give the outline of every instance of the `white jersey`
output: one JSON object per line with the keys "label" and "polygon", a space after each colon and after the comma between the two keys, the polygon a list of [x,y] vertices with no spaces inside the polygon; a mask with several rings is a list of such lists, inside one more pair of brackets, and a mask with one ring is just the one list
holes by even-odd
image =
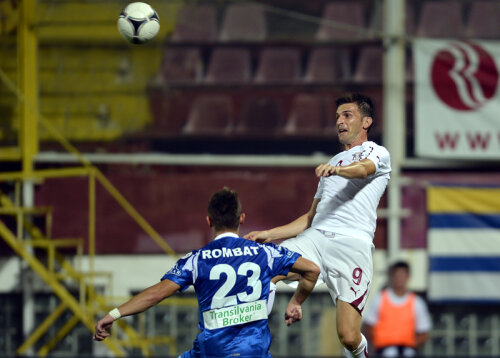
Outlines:
{"label": "white jersey", "polygon": [[314,198],[320,200],[311,227],[320,230],[329,231],[349,236],[373,240],[377,218],[376,211],[379,201],[385,190],[390,177],[391,168],[389,152],[383,147],[371,141],[366,141],[360,145],[338,154],[328,162],[333,166],[346,166],[352,163],[368,158],[376,165],[376,172],[364,179],[348,179],[335,175],[320,178],[317,191]]}

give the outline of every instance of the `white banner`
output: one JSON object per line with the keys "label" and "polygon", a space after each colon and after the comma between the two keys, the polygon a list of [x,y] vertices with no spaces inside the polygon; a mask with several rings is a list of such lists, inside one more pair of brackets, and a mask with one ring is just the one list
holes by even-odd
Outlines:
{"label": "white banner", "polygon": [[500,159],[500,101],[499,80],[500,58],[500,41],[469,41],[427,40],[421,39],[414,41],[413,47],[415,70],[415,132],[416,154],[423,157],[469,159]]}

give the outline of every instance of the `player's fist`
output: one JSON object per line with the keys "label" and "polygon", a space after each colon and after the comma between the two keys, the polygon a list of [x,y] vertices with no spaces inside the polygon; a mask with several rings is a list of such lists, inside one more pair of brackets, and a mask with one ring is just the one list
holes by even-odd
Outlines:
{"label": "player's fist", "polygon": [[294,323],[301,320],[302,318],[302,313],[301,306],[297,304],[291,303],[289,303],[285,313],[285,323],[289,326]]}
{"label": "player's fist", "polygon": [[94,334],[93,339],[97,341],[101,341],[108,337],[110,334],[108,331],[111,327],[114,321],[113,317],[111,317],[108,313],[105,317],[98,321],[95,327],[95,332]]}
{"label": "player's fist", "polygon": [[316,166],[315,172],[317,177],[327,177],[333,175],[337,175],[338,173],[338,167],[329,165],[330,164],[320,164],[317,168]]}
{"label": "player's fist", "polygon": [[265,231],[253,231],[243,236],[243,238],[253,241],[259,242],[262,243],[267,243],[271,242],[271,239],[268,231],[264,230]]}

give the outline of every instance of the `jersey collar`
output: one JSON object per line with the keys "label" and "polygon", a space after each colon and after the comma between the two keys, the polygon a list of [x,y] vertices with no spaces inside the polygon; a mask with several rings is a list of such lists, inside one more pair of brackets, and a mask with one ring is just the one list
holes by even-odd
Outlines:
{"label": "jersey collar", "polygon": [[227,233],[223,233],[219,235],[214,238],[214,241],[224,237],[231,237],[238,238],[240,237],[236,234],[231,232],[225,232]]}

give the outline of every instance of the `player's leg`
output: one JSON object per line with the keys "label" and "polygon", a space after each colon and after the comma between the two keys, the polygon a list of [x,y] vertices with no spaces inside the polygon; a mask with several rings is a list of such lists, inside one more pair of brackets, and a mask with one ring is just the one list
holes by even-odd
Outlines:
{"label": "player's leg", "polygon": [[367,340],[361,333],[362,318],[360,313],[349,303],[339,300],[337,302],[337,330],[339,339],[344,347],[345,354],[349,358],[364,358],[368,357],[367,348]]}
{"label": "player's leg", "polygon": [[325,247],[325,251],[323,255],[324,278],[333,300],[337,307],[337,330],[340,341],[345,348],[347,358],[362,358],[367,357],[366,340],[361,333],[361,325],[362,319],[361,314],[367,299],[373,272],[372,265],[372,244],[368,241],[344,236],[336,234],[335,237],[328,238],[328,243]]}

